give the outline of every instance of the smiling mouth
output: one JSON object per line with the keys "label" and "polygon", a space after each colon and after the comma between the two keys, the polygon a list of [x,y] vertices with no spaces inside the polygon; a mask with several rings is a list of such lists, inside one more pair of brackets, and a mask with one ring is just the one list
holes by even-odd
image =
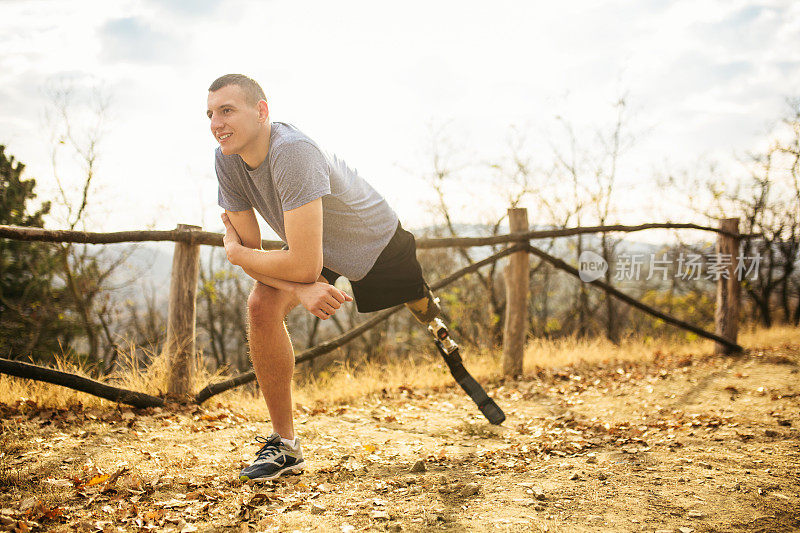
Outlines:
{"label": "smiling mouth", "polygon": [[218,140],[221,142],[229,138],[232,134],[233,133],[227,133],[229,134],[225,134],[218,137]]}

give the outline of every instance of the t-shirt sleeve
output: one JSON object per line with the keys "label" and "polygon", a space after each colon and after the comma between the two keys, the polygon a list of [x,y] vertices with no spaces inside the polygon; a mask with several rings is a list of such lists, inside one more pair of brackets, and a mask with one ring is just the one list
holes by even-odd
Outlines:
{"label": "t-shirt sleeve", "polygon": [[329,168],[326,159],[320,150],[312,144],[302,141],[296,141],[283,146],[277,154],[273,168],[273,177],[283,211],[287,211],[297,208],[325,195],[331,193]]}
{"label": "t-shirt sleeve", "polygon": [[248,199],[241,193],[231,173],[230,169],[226,170],[225,166],[222,162],[220,153],[216,151],[215,158],[215,168],[218,181],[218,205],[224,209],[230,211],[243,211],[251,209],[252,206]]}

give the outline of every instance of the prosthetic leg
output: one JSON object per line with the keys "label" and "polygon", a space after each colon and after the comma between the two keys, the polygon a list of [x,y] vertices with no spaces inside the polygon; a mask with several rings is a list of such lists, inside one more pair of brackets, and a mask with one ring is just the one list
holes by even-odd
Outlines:
{"label": "prosthetic leg", "polygon": [[465,392],[469,395],[489,422],[493,424],[501,424],[506,418],[504,413],[494,401],[486,393],[463,366],[458,345],[450,338],[448,329],[439,317],[441,310],[438,304],[439,299],[434,297],[426,284],[426,297],[405,304],[419,322],[426,326],[434,338],[434,342],[449,368],[452,375]]}

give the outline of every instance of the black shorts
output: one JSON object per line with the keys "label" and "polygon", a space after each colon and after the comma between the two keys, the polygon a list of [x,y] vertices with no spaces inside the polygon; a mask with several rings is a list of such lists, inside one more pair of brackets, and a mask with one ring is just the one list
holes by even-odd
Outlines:
{"label": "black shorts", "polygon": [[[365,313],[377,311],[425,297],[426,286],[419,263],[416,257],[416,246],[413,234],[405,230],[398,221],[394,235],[378,257],[375,263],[365,277],[357,281],[350,281],[358,312]],[[330,284],[334,284],[341,275],[323,266],[321,274]]]}

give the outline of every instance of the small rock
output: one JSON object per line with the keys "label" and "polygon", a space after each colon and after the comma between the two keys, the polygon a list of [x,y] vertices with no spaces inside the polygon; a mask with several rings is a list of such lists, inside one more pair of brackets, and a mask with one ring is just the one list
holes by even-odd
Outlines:
{"label": "small rock", "polygon": [[656,530],[655,533],[674,533],[674,531],[672,530],[662,529],[658,529],[660,530]]}
{"label": "small rock", "polygon": [[544,493],[541,488],[535,487],[533,487],[532,490],[533,495],[536,500],[543,501],[547,499],[545,494]]}
{"label": "small rock", "polygon": [[462,482],[457,482],[447,486],[449,492],[460,492],[464,487],[466,485]]}
{"label": "small rock", "polygon": [[696,463],[701,467],[706,469],[710,469],[714,468],[709,464],[704,462],[700,462]]}
{"label": "small rock", "polygon": [[541,503],[537,503],[534,507],[534,510],[538,512],[544,511],[546,508],[546,506],[545,505]]}
{"label": "small rock", "polygon": [[389,514],[386,511],[382,510],[375,510],[370,513],[370,518],[374,519],[389,520],[390,518]]}
{"label": "small rock", "polygon": [[778,436],[778,432],[772,429],[766,429],[765,432],[765,436],[770,437],[776,437]]}
{"label": "small rock", "polygon": [[427,470],[426,465],[424,460],[417,460],[419,461],[415,462],[413,466],[411,467],[410,472],[415,473],[419,473],[424,472]]}
{"label": "small rock", "polygon": [[463,497],[469,497],[474,495],[478,493],[480,488],[480,484],[472,482],[474,483],[469,483],[461,490],[460,495]]}
{"label": "small rock", "polygon": [[597,462],[597,458],[595,454],[593,453],[592,453],[587,456],[586,463],[591,464],[596,464]]}
{"label": "small rock", "polygon": [[698,510],[689,510],[687,514],[688,517],[691,518],[699,519],[704,517],[705,515],[701,512]]}
{"label": "small rock", "polygon": [[694,528],[688,527],[680,527],[677,529],[681,532],[679,533],[692,533],[695,531]]}
{"label": "small rock", "polygon": [[580,475],[579,477],[578,473],[573,473],[570,477],[569,479],[574,481],[575,480],[580,480]]}
{"label": "small rock", "polygon": [[324,514],[326,510],[326,508],[322,505],[317,503],[313,503],[310,509],[310,513],[316,515]]}
{"label": "small rock", "polygon": [[777,421],[778,425],[782,426],[787,427],[791,426],[791,420],[781,419]]}
{"label": "small rock", "polygon": [[606,480],[607,479],[607,475],[603,472],[600,472],[598,475],[598,479],[602,481]]}

